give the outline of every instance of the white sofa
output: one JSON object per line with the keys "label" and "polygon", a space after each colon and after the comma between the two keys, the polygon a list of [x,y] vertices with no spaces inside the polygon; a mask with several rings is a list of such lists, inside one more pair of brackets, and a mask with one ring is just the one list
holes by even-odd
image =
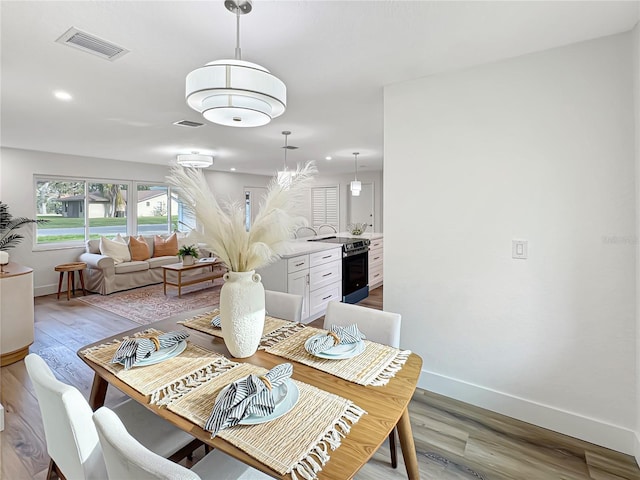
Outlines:
{"label": "white sofa", "polygon": [[[178,263],[180,259],[176,256],[169,256],[153,257],[154,245],[153,236],[143,236],[148,245],[151,258],[144,261],[129,261],[116,264],[113,258],[100,254],[100,239],[86,241],[86,252],[80,255],[79,261],[85,262],[87,266],[85,273],[85,285],[87,290],[104,295],[133,288],[155,284],[162,283],[163,279],[163,265]],[[183,273],[183,276],[200,274],[211,267],[206,266],[201,269],[196,269]],[[167,277],[174,279],[176,273],[169,271]],[[202,256],[210,256],[209,252],[201,250]],[[224,267],[213,267],[222,269]],[[128,237],[123,238],[128,241]]]}

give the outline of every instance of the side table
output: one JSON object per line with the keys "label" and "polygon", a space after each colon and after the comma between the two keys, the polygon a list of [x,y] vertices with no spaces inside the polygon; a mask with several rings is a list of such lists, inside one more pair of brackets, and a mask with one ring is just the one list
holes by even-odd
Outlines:
{"label": "side table", "polygon": [[70,295],[72,290],[75,297],[75,285],[74,272],[78,272],[79,277],[83,293],[86,297],[86,292],[84,282],[83,271],[87,268],[87,264],[83,262],[73,262],[55,266],[55,271],[59,272],[59,281],[57,294],[57,298],[59,300],[64,273],[67,272],[67,300],[70,300]]}

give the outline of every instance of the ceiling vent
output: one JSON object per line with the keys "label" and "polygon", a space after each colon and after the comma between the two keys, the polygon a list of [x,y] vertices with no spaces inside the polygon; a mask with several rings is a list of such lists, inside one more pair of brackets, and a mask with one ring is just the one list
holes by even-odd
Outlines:
{"label": "ceiling vent", "polygon": [[175,125],[193,128],[197,128],[203,126],[204,124],[197,122],[186,120],[183,120],[172,123]]}
{"label": "ceiling vent", "polygon": [[85,52],[93,54],[107,60],[113,61],[125,55],[130,51],[100,38],[72,27],[56,40],[55,42],[79,49]]}

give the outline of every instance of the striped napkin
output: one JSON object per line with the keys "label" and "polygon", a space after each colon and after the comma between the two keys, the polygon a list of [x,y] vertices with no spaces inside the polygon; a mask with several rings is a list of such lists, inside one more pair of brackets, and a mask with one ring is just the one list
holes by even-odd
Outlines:
{"label": "striped napkin", "polygon": [[138,362],[149,357],[154,352],[164,348],[168,348],[174,346],[188,337],[189,333],[184,330],[172,331],[155,337],[143,338],[132,338],[124,340],[116,351],[110,363],[119,363],[124,365],[125,370],[128,370]]}
{"label": "striped napkin", "polygon": [[216,328],[221,328],[221,321],[220,314],[216,314],[211,321],[211,326],[215,327]]}
{"label": "striped napkin", "polygon": [[234,382],[225,387],[217,398],[210,416],[205,424],[204,429],[211,432],[213,438],[222,430],[236,425],[243,419],[250,415],[265,416],[274,412],[275,402],[271,390],[281,385],[292,375],[293,367],[291,363],[283,363],[273,368],[264,375],[259,377],[254,374],[249,375]]}
{"label": "striped napkin", "polygon": [[311,339],[304,345],[307,352],[313,355],[326,351],[338,344],[352,344],[366,338],[364,334],[360,332],[356,324],[343,327],[341,326],[331,325],[328,334]]}

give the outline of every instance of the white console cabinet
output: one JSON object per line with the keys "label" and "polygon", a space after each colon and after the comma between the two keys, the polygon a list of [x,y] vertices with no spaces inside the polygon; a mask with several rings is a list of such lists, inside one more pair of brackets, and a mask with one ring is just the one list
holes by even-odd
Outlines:
{"label": "white console cabinet", "polygon": [[378,238],[376,239],[372,239],[369,248],[370,248],[368,256],[369,264],[368,268],[369,274],[369,279],[368,281],[370,290],[383,284],[383,238]]}
{"label": "white console cabinet", "polygon": [[11,262],[4,267],[5,272],[0,274],[0,332],[0,366],[5,366],[21,360],[29,353],[29,347],[34,341],[34,307],[33,284],[33,269]]}
{"label": "white console cabinet", "polygon": [[341,247],[282,259],[258,271],[265,289],[286,292],[303,296],[302,322],[308,323],[324,314],[328,301],[341,300],[342,286],[342,252]]}

